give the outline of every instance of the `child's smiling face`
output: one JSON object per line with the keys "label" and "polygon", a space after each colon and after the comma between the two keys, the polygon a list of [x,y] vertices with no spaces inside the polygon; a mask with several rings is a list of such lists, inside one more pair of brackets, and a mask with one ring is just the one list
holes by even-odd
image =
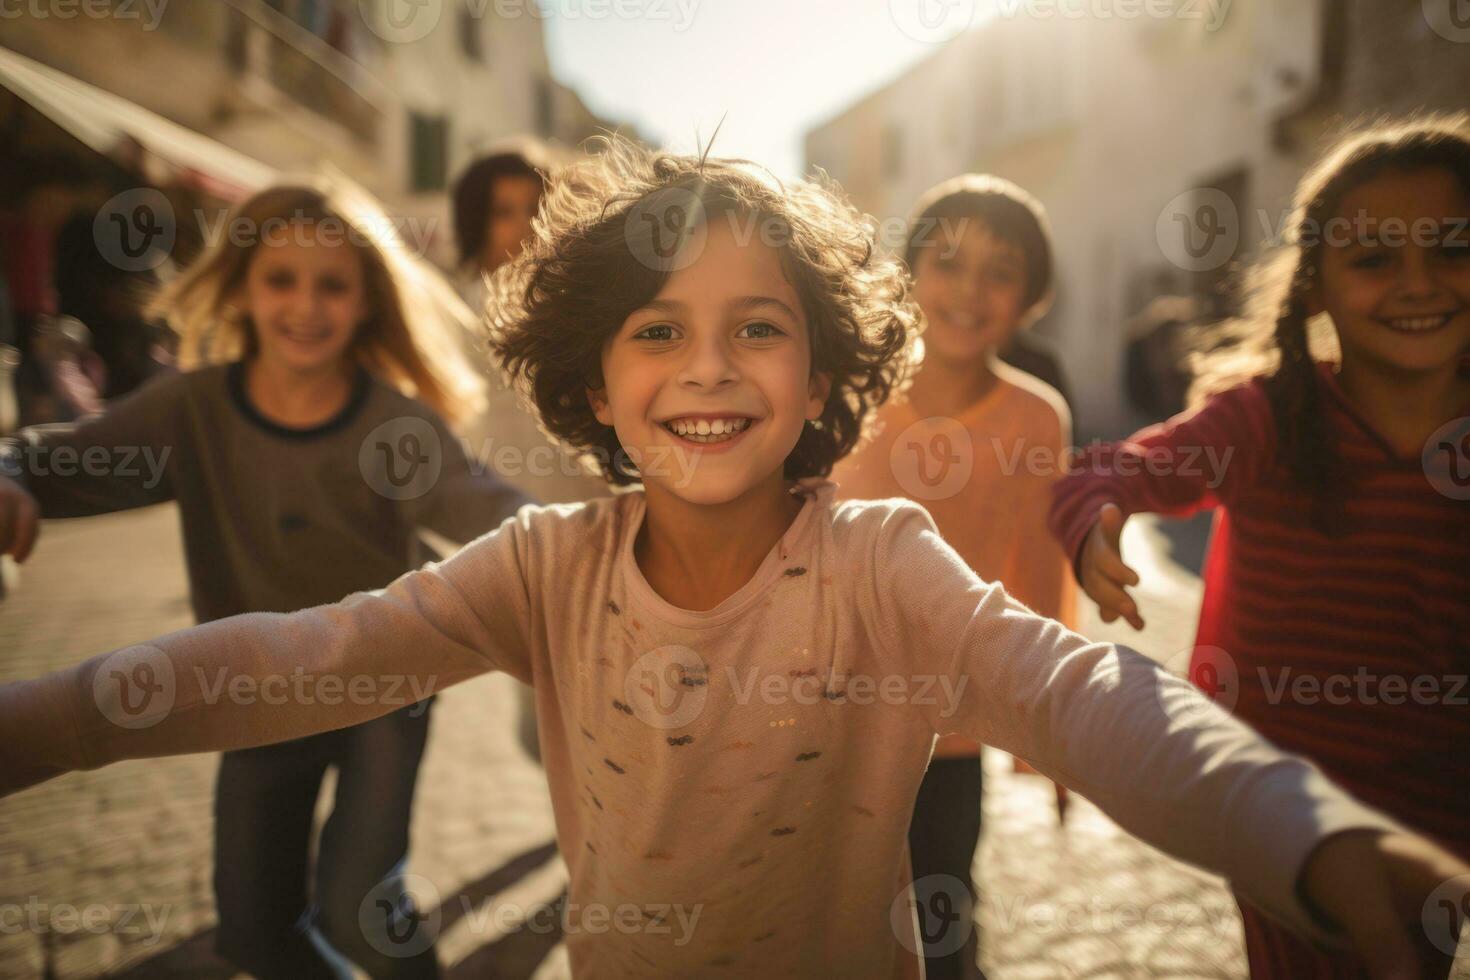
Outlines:
{"label": "child's smiling face", "polygon": [[1470,213],[1470,200],[1454,175],[1441,169],[1384,173],[1343,196],[1335,224],[1324,228],[1320,283],[1312,298],[1312,311],[1324,310],[1331,316],[1345,359],[1412,373],[1451,367],[1470,351],[1470,232],[1465,223]]}
{"label": "child's smiling face", "polygon": [[799,296],[784,274],[780,253],[754,235],[740,239],[727,219],[716,218],[692,236],[686,248],[698,250],[696,260],[673,272],[653,300],[631,313],[604,346],[601,359],[605,388],[587,394],[599,422],[614,427],[619,441],[640,466],[645,487],[664,489],[694,504],[726,503],[765,483],[779,487],[785,461],[795,447],[807,420],[819,418],[831,383],[825,375],[813,376],[809,327]]}
{"label": "child's smiling face", "polygon": [[926,356],[960,365],[973,363],[993,350],[1003,348],[1019,328],[1026,310],[1027,271],[1024,253],[1018,246],[995,235],[983,221],[969,217],[952,253],[949,243],[924,247],[916,257],[914,296],[926,316],[924,339]]}
{"label": "child's smiling face", "polygon": [[308,230],[299,239],[276,242],[262,241],[248,266],[242,303],[253,321],[261,358],[298,370],[316,370],[339,363],[368,310],[362,260],[350,244],[321,242]]}

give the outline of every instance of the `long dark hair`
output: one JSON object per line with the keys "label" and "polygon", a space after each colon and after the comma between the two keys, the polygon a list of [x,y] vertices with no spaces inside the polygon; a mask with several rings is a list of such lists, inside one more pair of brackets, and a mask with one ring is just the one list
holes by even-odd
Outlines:
{"label": "long dark hair", "polygon": [[1279,456],[1293,484],[1308,496],[1312,524],[1325,533],[1340,532],[1341,504],[1350,486],[1323,410],[1317,363],[1328,356],[1334,338],[1324,322],[1310,315],[1309,297],[1321,273],[1324,239],[1323,231],[1348,193],[1385,173],[1435,169],[1450,172],[1470,197],[1470,114],[1425,116],[1397,122],[1382,122],[1350,133],[1336,144],[1304,177],[1296,190],[1286,243],[1254,268],[1249,279],[1250,300],[1246,317],[1213,330],[1214,350],[1195,358],[1197,377],[1193,393],[1196,399],[1260,375],[1274,414]]}

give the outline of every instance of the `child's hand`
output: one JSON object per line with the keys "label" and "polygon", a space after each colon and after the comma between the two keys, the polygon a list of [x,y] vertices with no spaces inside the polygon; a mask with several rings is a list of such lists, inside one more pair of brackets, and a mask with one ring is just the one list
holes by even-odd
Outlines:
{"label": "child's hand", "polygon": [[1104,504],[1083,546],[1080,561],[1080,580],[1085,593],[1097,603],[1103,622],[1110,623],[1121,616],[1137,630],[1142,630],[1145,624],[1135,603],[1124,587],[1138,584],[1139,578],[1136,572],[1124,563],[1121,554],[1120,538],[1125,518],[1120,509],[1115,504]]}
{"label": "child's hand", "polygon": [[[1426,929],[1430,923],[1439,924],[1438,909],[1430,909],[1426,923],[1426,900],[1434,893],[1454,906],[1454,922],[1461,922],[1470,911],[1470,866],[1422,837],[1369,831],[1349,831],[1329,837],[1310,854],[1302,872],[1302,886],[1309,901],[1343,931],[1375,980],[1414,980],[1431,977],[1441,980],[1448,975],[1453,959],[1431,941]],[[1439,941],[1446,946],[1450,939],[1440,935]],[[1446,897],[1445,887],[1458,890]]]}
{"label": "child's hand", "polygon": [[7,477],[0,476],[0,555],[11,554],[17,562],[24,562],[34,546],[39,527],[40,509],[34,498],[21,486]]}

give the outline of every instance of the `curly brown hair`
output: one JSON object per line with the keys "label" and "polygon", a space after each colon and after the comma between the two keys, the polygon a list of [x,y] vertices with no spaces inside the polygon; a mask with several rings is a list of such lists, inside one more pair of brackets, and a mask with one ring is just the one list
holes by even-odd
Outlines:
{"label": "curly brown hair", "polygon": [[809,327],[813,375],[828,374],[833,381],[820,418],[805,427],[783,470],[787,479],[825,475],[862,437],[870,411],[908,383],[921,319],[900,263],[877,253],[875,223],[848,204],[836,185],[820,172],[814,180],[783,183],[748,161],[648,151],[617,135],[595,138],[601,150],[566,168],[550,182],[525,252],[494,275],[488,307],[489,343],[510,378],[534,408],[547,432],[588,458],[609,482],[623,486],[641,478],[612,428],[595,419],[586,391],[605,387],[600,360],[604,346],[633,312],[655,298],[678,265],[681,245],[701,226],[723,215],[760,224],[762,237],[780,249],[783,270],[800,298]]}

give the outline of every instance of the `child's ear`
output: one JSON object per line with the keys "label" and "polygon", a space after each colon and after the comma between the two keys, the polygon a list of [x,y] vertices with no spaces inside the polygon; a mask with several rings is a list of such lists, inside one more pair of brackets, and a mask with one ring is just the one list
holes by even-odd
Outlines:
{"label": "child's ear", "polygon": [[824,372],[817,372],[812,375],[809,385],[809,402],[807,408],[806,419],[815,420],[821,416],[831,391],[832,377],[830,373]]}
{"label": "child's ear", "polygon": [[609,426],[613,426],[613,421],[605,390],[586,387],[585,392],[588,403],[598,421],[603,424]]}

